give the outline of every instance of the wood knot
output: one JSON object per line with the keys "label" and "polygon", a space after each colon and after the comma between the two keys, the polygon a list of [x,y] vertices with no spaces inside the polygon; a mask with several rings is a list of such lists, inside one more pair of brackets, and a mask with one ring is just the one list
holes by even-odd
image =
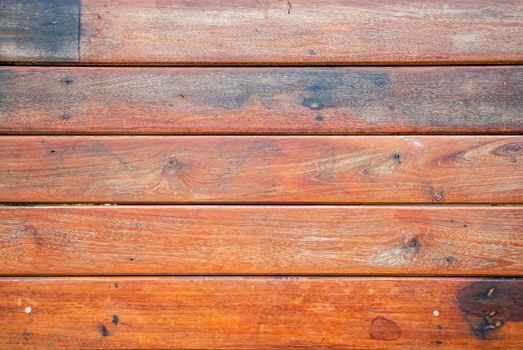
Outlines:
{"label": "wood knot", "polygon": [[416,236],[412,236],[414,237],[407,238],[402,241],[401,247],[403,259],[414,259],[419,253],[422,246],[421,240]]}
{"label": "wood knot", "polygon": [[406,247],[408,248],[419,249],[421,246],[421,244],[417,237],[414,237],[410,239],[406,242]]}
{"label": "wood knot", "polygon": [[520,156],[523,148],[520,143],[510,143],[501,147],[501,153],[511,156],[517,155]]}
{"label": "wood knot", "polygon": [[64,84],[69,85],[75,84],[74,83],[74,79],[70,77],[67,77],[62,80]]}
{"label": "wood knot", "polygon": [[393,152],[392,159],[395,161],[400,164],[401,164],[401,154],[396,152],[394,154]]}
{"label": "wood knot", "polygon": [[174,169],[172,170],[179,171],[183,169],[184,164],[174,156],[172,156],[168,158],[164,165],[164,170],[169,170]]}
{"label": "wood knot", "polygon": [[511,162],[516,163],[518,157],[523,156],[523,143],[522,143],[512,142],[514,143],[509,143],[496,148],[492,151],[493,154],[498,156],[510,158]]}
{"label": "wood knot", "polygon": [[453,265],[459,262],[459,259],[453,256],[445,256],[444,259],[446,265],[448,266]]}
{"label": "wood knot", "polygon": [[378,73],[376,74],[371,74],[371,76],[370,77],[374,85],[381,88],[389,84],[390,83],[390,79],[388,74],[384,73]]}

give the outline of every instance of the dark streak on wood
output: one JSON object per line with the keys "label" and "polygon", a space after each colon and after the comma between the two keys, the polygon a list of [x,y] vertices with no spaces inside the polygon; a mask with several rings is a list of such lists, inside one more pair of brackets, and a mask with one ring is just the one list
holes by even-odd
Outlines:
{"label": "dark streak on wood", "polygon": [[100,332],[103,337],[106,337],[111,335],[107,327],[102,323],[101,322],[98,326],[98,328]]}
{"label": "dark streak on wood", "polygon": [[[122,134],[145,133],[254,133],[489,133],[523,133],[523,71],[521,67],[509,66],[505,67],[479,67],[323,68],[143,68],[101,68],[31,67],[1,68],[0,74],[0,131],[11,133],[113,133]],[[508,152],[514,155],[518,152],[515,144]],[[506,76],[506,83],[499,79]]]}

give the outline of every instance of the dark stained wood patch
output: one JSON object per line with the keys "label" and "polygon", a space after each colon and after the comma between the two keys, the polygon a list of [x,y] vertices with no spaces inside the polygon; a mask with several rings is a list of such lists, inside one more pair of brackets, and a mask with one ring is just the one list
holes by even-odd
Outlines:
{"label": "dark stained wood patch", "polygon": [[7,67],[0,69],[0,132],[15,133],[111,133],[122,134],[145,133],[163,134],[172,133],[182,134],[191,133],[207,134],[314,133],[518,133],[523,132],[523,69],[517,66],[502,67],[415,67],[375,68],[370,67],[332,68],[126,68]]}
{"label": "dark stained wood patch", "polygon": [[[505,324],[490,332],[489,339],[478,337],[472,332],[460,302],[464,289],[473,288],[478,283],[495,285],[505,295],[497,299],[494,310],[509,310],[519,303],[523,294],[522,280],[494,280],[439,278],[329,278],[195,277],[154,277],[128,278],[120,276],[93,278],[0,278],[1,344],[10,349],[34,347],[97,349],[123,347],[128,348],[239,349],[295,348],[376,349],[417,349],[441,346],[452,349],[486,348],[493,349],[519,349],[523,344],[523,322],[519,319],[505,318]],[[121,321],[115,325],[112,321],[116,313]],[[478,302],[471,299],[471,305]]]}
{"label": "dark stained wood patch", "polygon": [[1,0],[0,5],[0,61],[33,62],[52,62],[79,61],[80,0]]}
{"label": "dark stained wood patch", "polygon": [[472,333],[480,339],[496,339],[499,335],[499,329],[513,322],[523,322],[523,291],[519,280],[503,281],[494,281],[485,281],[475,282],[464,288],[460,292],[457,299],[460,307],[470,325]]}
{"label": "dark stained wood patch", "polygon": [[[523,59],[522,42],[523,33],[521,4],[513,1],[501,2],[493,0],[463,1],[450,4],[444,0],[404,2],[383,0],[371,2],[330,0],[326,1],[266,1],[258,3],[244,0],[218,2],[205,0],[195,1],[116,1],[92,0],[86,1],[4,0],[0,6],[1,29],[0,60],[10,62],[49,62],[72,61],[87,63],[174,64],[402,64],[437,63],[521,63]],[[418,36],[423,32],[423,40]]]}
{"label": "dark stained wood patch", "polygon": [[379,316],[372,320],[370,330],[370,334],[373,339],[378,340],[394,340],[398,339],[401,335],[401,328],[393,321],[387,318]]}

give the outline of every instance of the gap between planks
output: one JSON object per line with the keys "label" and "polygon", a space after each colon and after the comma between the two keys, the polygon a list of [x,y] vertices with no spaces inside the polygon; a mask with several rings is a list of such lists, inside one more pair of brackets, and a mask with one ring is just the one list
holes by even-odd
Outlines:
{"label": "gap between planks", "polygon": [[328,68],[332,67],[340,68],[363,67],[369,68],[376,67],[382,68],[387,67],[393,68],[398,67],[461,67],[465,66],[478,67],[484,66],[488,67],[503,66],[516,66],[523,65],[523,60],[519,61],[494,61],[490,62],[474,61],[438,62],[431,63],[423,62],[358,62],[344,63],[346,62],[331,63],[325,62],[316,64],[308,62],[302,64],[298,62],[272,63],[261,62],[257,63],[227,62],[229,63],[203,63],[197,62],[175,63],[158,63],[144,62],[126,63],[110,62],[106,63],[102,62],[31,62],[9,61],[0,61],[0,66],[41,67],[47,68],[60,67],[101,67],[132,68],[148,67],[163,68],[197,68],[201,67],[222,68],[242,68],[246,67],[273,68]]}
{"label": "gap between planks", "polygon": [[196,273],[176,274],[94,274],[0,274],[0,278],[20,278],[49,280],[54,279],[74,279],[105,278],[109,279],[118,278],[138,279],[149,278],[167,278],[205,280],[208,279],[240,279],[273,279],[277,280],[300,279],[367,279],[371,280],[380,279],[390,279],[396,278],[407,279],[425,279],[429,278],[448,279],[472,279],[519,280],[523,281],[523,275],[504,274],[499,276],[486,274],[448,274],[386,273],[373,274],[321,273],[310,274],[290,273],[259,274],[249,273],[214,274],[210,273],[202,274]]}

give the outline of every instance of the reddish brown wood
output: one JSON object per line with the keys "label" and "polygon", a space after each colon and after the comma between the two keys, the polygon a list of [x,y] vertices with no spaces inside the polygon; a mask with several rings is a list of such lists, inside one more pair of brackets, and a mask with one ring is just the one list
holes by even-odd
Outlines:
{"label": "reddish brown wood", "polygon": [[[52,348],[89,349],[121,348],[314,349],[523,349],[523,279],[490,277],[523,276],[523,207],[478,204],[523,204],[523,135],[523,131],[523,2],[514,0],[411,0],[272,0],[264,1],[156,0],[0,0],[0,61],[7,65],[41,63],[48,67],[0,66],[0,170],[0,282],[0,349]],[[52,203],[185,204],[181,205],[99,206],[5,206],[5,203]],[[474,136],[337,136],[333,134],[470,134]],[[292,68],[258,67],[201,67],[214,65],[353,66]],[[144,65],[150,67],[51,67],[55,62],[76,65]],[[419,65],[462,65],[451,67],[353,67],[359,65]],[[8,136],[4,134],[52,134],[64,136]],[[410,204],[404,205],[310,205],[312,204]],[[463,66],[467,64],[514,64],[510,66]],[[113,135],[160,134],[171,136],[117,136]],[[197,68],[175,68],[168,65],[193,65]],[[329,136],[299,136],[295,134],[323,134]]]}
{"label": "reddish brown wood", "polygon": [[137,63],[165,62],[178,64],[241,63],[288,64],[341,63],[362,64],[377,63],[395,64],[402,63],[460,63],[523,62],[523,5],[520,1],[470,0],[449,2],[442,0],[391,1],[331,0],[275,0],[255,2],[246,0],[220,1],[205,0],[189,1],[125,1],[83,0],[82,5],[81,62]]}
{"label": "reddish brown wood", "polygon": [[446,207],[282,206],[116,206],[107,207],[0,207],[0,275],[95,274],[361,274],[516,275],[523,275],[523,207]]}
{"label": "reddish brown wood", "polygon": [[306,202],[329,203],[390,203],[394,202],[423,203],[519,203],[523,197],[523,136],[488,136],[478,137],[456,136],[415,136],[271,137],[64,137],[4,136],[0,140],[0,202],[59,202],[196,203],[200,202],[220,203],[299,203]]}
{"label": "reddish brown wood", "polygon": [[124,68],[2,67],[0,73],[0,133],[111,133],[121,134],[144,133],[201,133],[205,134],[234,133],[515,133],[523,132],[523,69],[518,66],[493,67],[297,68]]}
{"label": "reddish brown wood", "polygon": [[523,284],[521,280],[498,280],[419,278],[390,279],[344,278],[170,278],[166,277],[134,278],[0,278],[0,312],[0,344],[6,348],[80,348],[84,349],[121,348],[175,348],[192,349],[211,348],[256,349],[279,348],[399,349],[437,348],[462,349],[468,348],[515,349],[523,348]]}
{"label": "reddish brown wood", "polygon": [[201,0],[193,1],[120,1],[97,0],[47,1],[3,0],[0,7],[0,60],[6,62],[58,62],[156,64],[362,64],[473,63],[523,63],[523,6],[520,1],[468,0],[450,2],[442,0],[391,1],[331,0],[275,0],[255,2],[244,0],[220,1]]}

